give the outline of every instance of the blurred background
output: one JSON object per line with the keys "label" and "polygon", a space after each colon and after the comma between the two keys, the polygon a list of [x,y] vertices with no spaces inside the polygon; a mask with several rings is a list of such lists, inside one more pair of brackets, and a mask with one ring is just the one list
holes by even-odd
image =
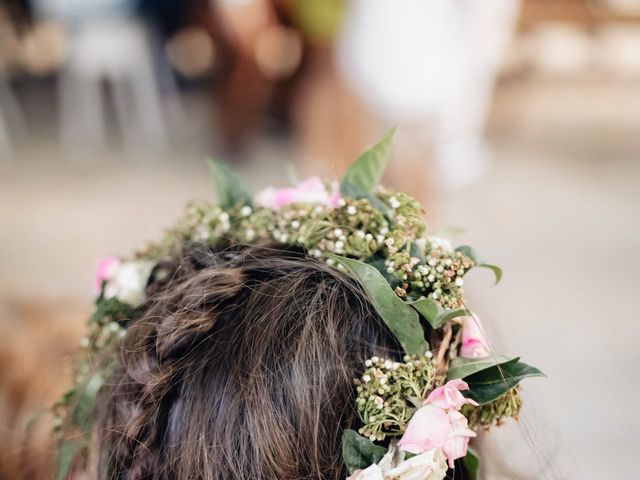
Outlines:
{"label": "blurred background", "polygon": [[636,453],[640,418],[634,406],[640,398],[637,370],[640,323],[633,304],[638,285],[640,206],[640,2],[634,0],[195,0],[2,0],[0,7],[0,479],[51,479],[53,450],[47,417],[39,416],[70,383],[69,359],[79,344],[91,306],[95,259],[112,254],[127,254],[172,224],[189,198],[215,198],[203,160],[207,155],[223,158],[244,173],[254,188],[286,184],[292,170],[301,178],[313,173],[336,178],[356,155],[396,124],[399,128],[394,158],[386,183],[414,194],[426,204],[431,230],[463,226],[453,240],[471,244],[505,270],[504,282],[494,288],[483,272],[469,274],[470,302],[492,335],[495,351],[517,355],[546,372],[549,378],[527,381],[522,423],[509,423],[484,440],[485,479],[638,479]]}

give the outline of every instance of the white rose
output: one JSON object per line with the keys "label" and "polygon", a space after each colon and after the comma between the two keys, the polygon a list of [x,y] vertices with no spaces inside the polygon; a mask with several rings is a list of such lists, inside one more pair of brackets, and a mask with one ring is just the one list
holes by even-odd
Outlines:
{"label": "white rose", "polygon": [[441,449],[433,449],[413,457],[407,460],[402,462],[397,466],[387,472],[387,478],[401,480],[441,480],[446,477],[447,467],[445,457]]}
{"label": "white rose", "polygon": [[376,464],[372,464],[372,465],[363,470],[356,470],[352,475],[347,478],[347,480],[385,480],[384,473],[380,466]]}
{"label": "white rose", "polygon": [[154,262],[144,261],[135,261],[131,262],[123,262],[118,265],[112,277],[107,281],[104,291],[104,297],[108,299],[112,298],[116,298],[120,301],[135,307],[144,302],[145,298],[145,288],[154,265]]}

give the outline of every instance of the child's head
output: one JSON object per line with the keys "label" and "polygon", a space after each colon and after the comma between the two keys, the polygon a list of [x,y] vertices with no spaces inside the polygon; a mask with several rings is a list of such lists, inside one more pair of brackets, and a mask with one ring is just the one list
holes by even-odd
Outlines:
{"label": "child's head", "polygon": [[99,479],[138,480],[200,479],[205,480],[311,479],[406,478],[441,480],[462,470],[473,476],[478,460],[467,446],[477,434],[508,417],[517,418],[521,403],[517,384],[522,378],[541,375],[540,371],[516,359],[497,362],[478,322],[465,305],[463,287],[465,274],[474,267],[490,268],[499,281],[502,270],[480,259],[470,246],[453,247],[447,239],[428,236],[422,207],[411,196],[375,187],[389,156],[392,132],[351,166],[340,183],[310,178],[291,188],[263,190],[254,197],[238,175],[222,164],[211,163],[219,195],[219,205],[196,202],[162,240],[127,260],[111,257],[99,261],[96,282],[97,301],[85,343],[86,358],[76,366],[76,384],[59,402],[56,420],[63,438],[59,477],[94,466]]}
{"label": "child's head", "polygon": [[135,479],[291,479],[314,478],[341,479],[347,477],[341,458],[341,436],[344,429],[357,425],[353,379],[360,376],[364,360],[376,354],[397,357],[399,348],[360,286],[345,274],[293,249],[273,245],[234,248],[223,251],[189,251],[175,265],[164,265],[164,277],[147,287],[150,297],[143,313],[128,329],[121,351],[121,368],[110,378],[98,407],[99,477]]}

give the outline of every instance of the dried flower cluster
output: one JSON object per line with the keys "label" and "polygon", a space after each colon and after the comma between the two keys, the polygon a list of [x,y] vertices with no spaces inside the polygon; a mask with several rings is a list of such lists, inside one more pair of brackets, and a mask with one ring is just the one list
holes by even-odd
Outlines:
{"label": "dried flower cluster", "polygon": [[341,198],[336,208],[330,205],[303,203],[286,204],[276,211],[269,208],[254,208],[247,206],[226,210],[206,202],[190,203],[183,218],[165,237],[162,243],[149,247],[142,257],[163,258],[186,243],[221,246],[234,243],[249,243],[271,240],[303,248],[311,255],[326,260],[329,264],[334,265],[331,255],[339,255],[360,260],[379,258],[382,269],[398,296],[408,300],[424,297],[433,299],[443,307],[452,309],[460,307],[463,294],[463,275],[474,266],[473,261],[462,253],[445,247],[440,239],[427,238],[423,209],[415,199],[403,193],[393,193],[380,190],[375,198],[388,210],[382,211],[368,199]]}
{"label": "dried flower cluster", "polygon": [[366,369],[361,377],[355,381],[357,388],[356,406],[363,424],[358,432],[370,439],[379,441],[383,440],[388,436],[398,436],[404,432],[407,424],[413,414],[422,404],[427,395],[434,387],[435,370],[430,353],[422,357],[406,356],[403,362],[397,362],[375,356],[365,362]]}
{"label": "dried flower cluster", "polygon": [[473,430],[487,429],[494,425],[501,425],[506,418],[519,419],[519,414],[522,404],[522,399],[520,395],[520,387],[516,386],[491,403],[479,406],[465,405],[462,410],[462,414],[468,419],[469,425]]}

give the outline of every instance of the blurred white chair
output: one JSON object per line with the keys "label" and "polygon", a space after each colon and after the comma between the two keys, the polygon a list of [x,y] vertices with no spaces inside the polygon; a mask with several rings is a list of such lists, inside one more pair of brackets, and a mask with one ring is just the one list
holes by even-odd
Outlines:
{"label": "blurred white chair", "polygon": [[[69,38],[66,65],[59,80],[60,121],[63,145],[71,150],[83,152],[105,144],[107,133],[102,94],[102,83],[106,80],[111,87],[117,122],[126,146],[131,149],[158,152],[166,148],[167,130],[155,70],[151,35],[145,24],[133,14],[131,2],[124,0],[38,0],[38,12],[41,17],[63,21],[67,26]],[[83,154],[82,158],[89,160],[91,156]]]}

